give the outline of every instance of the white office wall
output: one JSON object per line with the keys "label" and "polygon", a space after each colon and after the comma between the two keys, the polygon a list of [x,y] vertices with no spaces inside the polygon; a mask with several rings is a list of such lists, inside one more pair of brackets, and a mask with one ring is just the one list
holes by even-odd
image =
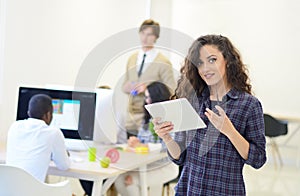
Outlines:
{"label": "white office wall", "polygon": [[164,1],[158,0],[151,0],[151,18],[152,18],[160,23],[161,26],[171,28],[172,22],[172,4],[173,0],[162,0]]}
{"label": "white office wall", "polygon": [[[5,41],[4,46],[5,62],[3,68],[3,88],[1,94],[3,99],[0,108],[1,121],[0,126],[0,137],[4,137],[9,126],[15,118],[17,95],[18,86],[25,85],[43,86],[49,84],[74,85],[81,64],[93,48],[107,38],[123,30],[138,27],[145,18],[146,7],[148,0],[90,0],[86,1],[74,0],[31,0],[27,1],[15,0],[6,1]],[[300,115],[300,110],[298,102],[300,95],[300,91],[298,75],[300,72],[298,55],[300,39],[297,35],[300,29],[298,19],[300,4],[295,0],[240,1],[236,0],[225,1],[221,0],[168,0],[164,1],[152,0],[150,13],[154,20],[158,20],[162,26],[172,28],[176,31],[182,32],[194,38],[207,33],[216,33],[228,36],[240,50],[245,61],[249,66],[251,78],[255,93],[262,101],[265,111],[289,115]],[[129,53],[124,53],[115,58],[108,66],[104,75],[100,75],[98,79],[100,84],[107,84],[113,87],[118,86],[125,69],[125,64]],[[169,54],[176,69],[180,67],[181,55]]]}
{"label": "white office wall", "polygon": [[[3,75],[4,57],[4,46],[5,34],[5,30],[6,6],[6,0],[0,0],[0,104],[2,101],[2,96],[3,96],[1,92],[2,92],[3,86]],[[0,117],[1,119],[1,115]]]}
{"label": "white office wall", "polygon": [[[81,64],[92,49],[106,38],[123,30],[136,27],[145,19],[146,0],[89,0],[85,1],[79,0],[30,0],[26,1],[20,0],[10,0],[6,2],[5,51],[5,63],[3,68],[4,74],[2,95],[0,129],[2,138],[5,138],[8,127],[15,119],[18,87],[23,85],[32,86],[44,86],[49,84],[74,85]],[[125,66],[115,68],[117,70],[125,70]]]}
{"label": "white office wall", "polygon": [[296,116],[300,116],[300,106],[299,102],[300,98],[300,76],[300,60],[299,56],[300,46],[300,39],[299,35],[300,29],[299,16],[300,2],[295,0],[267,0],[263,1],[255,0],[251,1],[229,0],[190,0],[186,1],[182,0],[174,0],[172,3],[172,27],[188,34],[195,38],[208,33],[221,34],[229,37],[241,53],[245,63],[249,65],[250,77],[251,77],[255,95],[261,100],[265,111],[283,115]]}

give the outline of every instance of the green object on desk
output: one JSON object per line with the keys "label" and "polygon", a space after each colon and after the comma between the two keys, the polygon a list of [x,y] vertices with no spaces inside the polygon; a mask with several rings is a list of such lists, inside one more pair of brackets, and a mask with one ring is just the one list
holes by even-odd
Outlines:
{"label": "green object on desk", "polygon": [[155,132],[154,127],[154,125],[150,120],[149,125],[149,129],[153,136],[156,143],[158,140],[158,136]]}
{"label": "green object on desk", "polygon": [[123,151],[124,149],[125,148],[119,147],[115,147],[115,149]]}
{"label": "green object on desk", "polygon": [[89,147],[88,152],[88,157],[89,161],[93,162],[96,161],[96,151],[97,151],[95,147]]}

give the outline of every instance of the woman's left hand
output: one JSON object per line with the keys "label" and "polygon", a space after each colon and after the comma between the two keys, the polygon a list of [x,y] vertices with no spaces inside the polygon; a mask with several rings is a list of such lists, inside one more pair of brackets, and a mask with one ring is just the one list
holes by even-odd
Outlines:
{"label": "woman's left hand", "polygon": [[206,108],[206,110],[205,114],[208,118],[209,120],[214,126],[217,129],[222,133],[228,137],[231,132],[235,130],[235,129],[231,121],[228,117],[225,112],[219,105],[215,106],[219,113],[219,114],[214,113],[213,111],[208,108]]}

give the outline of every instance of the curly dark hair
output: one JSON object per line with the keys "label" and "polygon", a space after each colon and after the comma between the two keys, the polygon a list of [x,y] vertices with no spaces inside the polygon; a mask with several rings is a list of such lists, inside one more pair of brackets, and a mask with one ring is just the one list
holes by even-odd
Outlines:
{"label": "curly dark hair", "polygon": [[242,62],[240,53],[233,45],[228,38],[221,35],[207,35],[199,37],[196,41],[195,40],[189,49],[188,54],[184,60],[184,64],[180,71],[182,75],[178,81],[178,85],[173,98],[187,97],[188,98],[192,96],[196,93],[198,97],[207,86],[204,80],[199,76],[197,65],[199,61],[200,57],[200,49],[205,45],[212,45],[217,47],[217,48],[222,54],[227,63],[226,67],[226,71],[227,81],[231,88],[234,88],[239,91],[246,92],[252,95],[251,90],[252,86],[251,85],[247,73],[248,71],[245,64]]}

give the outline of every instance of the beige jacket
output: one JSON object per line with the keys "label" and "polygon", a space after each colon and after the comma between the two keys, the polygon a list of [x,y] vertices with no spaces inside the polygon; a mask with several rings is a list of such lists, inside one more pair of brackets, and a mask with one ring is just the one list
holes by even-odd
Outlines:
{"label": "beige jacket", "polygon": [[[138,51],[129,57],[127,64],[125,77],[124,81],[123,86],[128,82],[134,82],[143,83],[146,85],[150,84],[151,82],[158,81],[163,83],[167,85],[171,89],[172,93],[175,89],[176,85],[173,72],[172,66],[170,62],[163,54],[159,52],[154,60],[146,69],[138,79],[138,77],[136,64],[138,55]],[[144,93],[135,96],[129,95],[128,112],[127,114],[125,128],[128,130],[138,130],[142,124],[144,113]]]}

